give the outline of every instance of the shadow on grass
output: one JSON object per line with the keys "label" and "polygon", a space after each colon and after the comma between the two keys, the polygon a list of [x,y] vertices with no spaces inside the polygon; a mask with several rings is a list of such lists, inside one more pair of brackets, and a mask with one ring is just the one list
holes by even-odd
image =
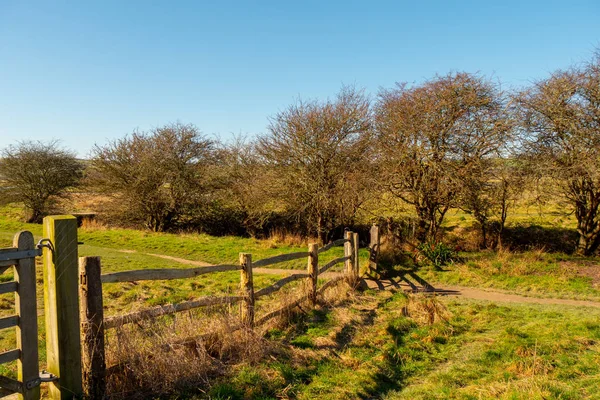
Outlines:
{"label": "shadow on grass", "polygon": [[528,226],[519,225],[505,228],[503,235],[503,244],[508,246],[512,249],[522,251],[538,248],[542,248],[547,252],[558,252],[570,254],[575,250],[577,244],[578,234],[576,230],[556,227],[544,227],[537,225],[530,225]]}

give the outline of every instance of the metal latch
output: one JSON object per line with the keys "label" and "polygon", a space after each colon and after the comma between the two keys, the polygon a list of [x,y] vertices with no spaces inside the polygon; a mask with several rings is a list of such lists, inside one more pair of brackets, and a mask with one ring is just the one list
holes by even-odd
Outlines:
{"label": "metal latch", "polygon": [[40,378],[39,378],[41,382],[53,382],[58,381],[59,378],[53,374],[43,370],[40,374]]}
{"label": "metal latch", "polygon": [[54,250],[54,248],[52,243],[50,239],[46,238],[44,238],[39,240],[36,246],[37,249],[41,251],[44,247],[49,249],[52,253]]}
{"label": "metal latch", "polygon": [[33,379],[25,383],[25,386],[27,390],[33,389],[33,388],[41,385],[41,383],[46,382],[54,382],[58,380],[58,377],[53,374],[48,372],[44,370],[40,373],[38,378]]}

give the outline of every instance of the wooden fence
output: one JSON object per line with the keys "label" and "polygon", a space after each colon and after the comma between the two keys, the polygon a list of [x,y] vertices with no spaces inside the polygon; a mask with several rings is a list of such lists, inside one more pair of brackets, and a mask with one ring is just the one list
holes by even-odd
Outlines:
{"label": "wooden fence", "polygon": [[[358,233],[346,232],[345,237],[320,248],[315,244],[310,244],[306,252],[298,252],[257,260],[247,253],[240,253],[239,263],[196,268],[139,270],[102,274],[100,257],[78,257],[77,220],[72,216],[52,216],[44,218],[43,240],[35,246],[31,232],[22,232],[16,235],[13,248],[0,249],[0,274],[14,266],[15,281],[0,283],[0,294],[15,292],[15,315],[0,318],[0,329],[16,328],[17,349],[0,353],[0,364],[17,361],[17,380],[0,376],[0,397],[14,393],[25,399],[38,399],[40,395],[40,383],[49,382],[48,393],[50,399],[93,398],[104,398],[106,388],[106,371],[104,346],[105,330],[165,315],[207,306],[240,303],[240,327],[251,329],[307,301],[315,306],[319,293],[343,279],[354,285],[359,280]],[[205,274],[240,270],[240,294],[233,296],[208,296],[185,302],[155,307],[104,319],[102,285],[106,283],[191,278]],[[255,303],[257,299],[275,293],[286,285],[299,280],[306,280],[309,288],[305,294],[277,310],[269,312],[257,319],[255,315]],[[265,288],[254,290],[253,269],[304,258],[308,259],[306,273],[294,273]],[[40,373],[39,368],[35,257],[43,255],[44,311],[46,334],[47,372]],[[319,263],[320,254],[340,245],[344,245],[344,256],[336,258],[324,264]],[[373,227],[371,234],[369,268],[375,268],[378,248],[378,231]],[[333,267],[344,262],[344,272],[318,287],[318,278]]]}
{"label": "wooden fence", "polygon": [[[319,248],[317,244],[309,244],[307,251],[284,254],[254,261],[250,253],[240,253],[238,264],[227,264],[204,267],[179,269],[154,269],[129,271],[101,274],[100,257],[83,257],[79,259],[80,287],[79,291],[82,326],[82,349],[84,393],[95,398],[101,398],[105,390],[105,378],[106,370],[104,348],[104,331],[161,316],[202,307],[240,303],[240,327],[253,328],[307,301],[313,305],[317,303],[318,294],[343,279],[347,280],[350,284],[357,284],[359,277],[359,234],[346,231],[345,237]],[[210,273],[215,273],[240,270],[240,294],[235,296],[208,296],[175,304],[163,305],[104,319],[102,287],[104,283],[181,279],[195,277]],[[299,280],[308,280],[308,289],[306,294],[279,309],[268,313],[257,320],[255,314],[255,303],[257,299],[275,293],[288,284]],[[260,290],[255,290],[253,279],[253,269],[303,258],[307,258],[307,272],[292,274]],[[334,259],[323,265],[319,265],[319,255],[331,248],[344,245],[344,256]],[[318,287],[318,277],[339,263],[345,264],[343,273]],[[370,260],[376,260],[372,250]],[[370,268],[374,267],[370,261]]]}

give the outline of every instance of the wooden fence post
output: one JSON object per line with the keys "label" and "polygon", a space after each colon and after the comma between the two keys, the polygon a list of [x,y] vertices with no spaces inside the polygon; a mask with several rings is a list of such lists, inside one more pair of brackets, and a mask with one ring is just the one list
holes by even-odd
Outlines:
{"label": "wooden fence post", "polygon": [[317,283],[319,266],[318,265],[318,244],[309,244],[308,249],[309,254],[308,259],[308,272],[310,279],[309,293],[309,297],[313,306],[315,306],[317,302]]}
{"label": "wooden fence post", "polygon": [[[28,390],[27,383],[35,381],[39,378],[38,339],[36,291],[36,281],[35,258],[25,258],[18,261],[15,271],[14,279],[17,283],[17,290],[15,294],[15,304],[16,312],[19,318],[19,323],[16,327],[16,344],[21,353],[17,362],[18,380],[24,383],[22,393],[18,397],[25,400],[36,400],[40,398],[40,388],[38,384]],[[14,236],[13,245],[20,251],[34,250],[34,237],[29,231],[21,231]]]}
{"label": "wooden fence post", "polygon": [[377,224],[373,224],[370,230],[369,258],[369,272],[373,271],[376,275],[378,273],[378,269],[377,260],[380,248],[380,244],[379,227]]}
{"label": "wooden fence post", "polygon": [[355,283],[358,282],[359,274],[359,234],[355,232],[354,232],[352,236],[352,247],[353,255],[352,253],[353,268],[353,272],[352,277]]}
{"label": "wooden fence post", "polygon": [[253,284],[252,261],[252,256],[248,253],[239,253],[239,260],[241,268],[241,289],[244,300],[241,305],[241,317],[242,323],[248,327],[253,327],[254,323],[254,291]]}
{"label": "wooden fence post", "polygon": [[79,279],[78,266],[78,254],[77,221],[75,217],[65,215],[45,217],[43,235],[50,240],[53,249],[44,248],[44,269],[43,273],[44,283],[44,297],[46,329],[47,371],[57,376],[59,380],[49,384],[49,394],[51,399],[69,399],[82,396],[81,353],[78,284]]}
{"label": "wooden fence post", "polygon": [[344,257],[350,257],[345,262],[345,272],[347,276],[348,280],[349,280],[352,274],[352,270],[353,266],[352,257],[353,252],[352,249],[352,231],[345,231],[344,239],[348,240],[344,243]]}
{"label": "wooden fence post", "polygon": [[106,389],[105,375],[106,371],[104,338],[102,285],[101,280],[101,262],[100,257],[80,257],[79,264],[80,287],[79,285],[82,340],[83,393],[86,398],[95,399],[104,399]]}

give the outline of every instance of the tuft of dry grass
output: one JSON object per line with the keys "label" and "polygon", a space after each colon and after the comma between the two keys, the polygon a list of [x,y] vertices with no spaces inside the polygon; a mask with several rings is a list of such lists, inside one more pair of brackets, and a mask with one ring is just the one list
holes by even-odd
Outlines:
{"label": "tuft of dry grass", "polygon": [[317,239],[304,237],[296,233],[292,233],[284,229],[278,229],[270,230],[269,237],[263,242],[270,248],[276,248],[281,245],[291,246],[298,247],[306,247],[310,241],[310,243],[316,243],[319,241]]}
{"label": "tuft of dry grass", "polygon": [[404,314],[412,319],[419,325],[432,325],[437,322],[446,322],[450,319],[451,314],[447,308],[435,294],[417,293],[413,294],[407,294],[407,303],[403,310]]}
{"label": "tuft of dry grass", "polygon": [[94,230],[107,230],[108,228],[107,224],[95,218],[83,218],[81,224],[80,229],[91,231]]}

